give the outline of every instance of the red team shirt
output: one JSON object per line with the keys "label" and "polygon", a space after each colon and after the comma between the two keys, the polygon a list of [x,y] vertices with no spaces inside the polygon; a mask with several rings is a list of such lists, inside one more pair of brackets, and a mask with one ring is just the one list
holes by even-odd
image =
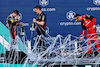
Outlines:
{"label": "red team shirt", "polygon": [[93,29],[93,24],[94,26],[96,22],[96,18],[92,16],[88,15],[86,15],[86,14],[82,16],[82,18],[81,22],[82,20],[81,24],[83,29],[82,36],[84,36],[86,32],[86,28],[87,30],[87,39],[88,49],[88,53],[91,54],[92,52],[92,48],[91,43],[93,38],[93,41],[96,43],[97,51],[100,52],[100,45],[97,39],[96,29],[97,28]]}
{"label": "red team shirt", "polygon": [[[82,16],[82,18],[81,22],[82,20],[81,24],[83,29],[82,36],[84,36],[86,32],[86,28],[87,30],[87,32],[91,30],[93,30],[93,25],[95,25],[96,20],[97,19],[92,16],[88,15],[86,15],[86,14]],[[97,33],[95,32],[90,32],[93,33]],[[95,30],[95,29],[94,28],[94,30]]]}

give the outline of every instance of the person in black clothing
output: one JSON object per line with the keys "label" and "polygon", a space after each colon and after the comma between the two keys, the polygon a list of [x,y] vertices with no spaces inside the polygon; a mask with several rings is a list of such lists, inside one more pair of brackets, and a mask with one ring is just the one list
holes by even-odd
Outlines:
{"label": "person in black clothing", "polygon": [[[44,36],[45,38],[46,32],[46,15],[41,11],[41,7],[40,6],[36,6],[35,8],[35,12],[38,14],[37,19],[33,18],[33,22],[38,24],[37,25],[35,28],[35,31],[37,28],[37,36],[43,35],[42,36],[44,37],[42,38],[41,38],[39,42],[39,46],[43,48],[45,51],[46,49],[45,40]],[[37,41],[38,41],[38,40],[37,39]]]}
{"label": "person in black clothing", "polygon": [[7,21],[8,27],[10,31],[11,41],[11,45],[16,45],[16,40],[17,30],[17,26],[24,24],[22,22],[19,24],[17,24],[18,20],[19,11],[18,10],[14,10],[16,11],[12,11],[14,12],[7,17]]}

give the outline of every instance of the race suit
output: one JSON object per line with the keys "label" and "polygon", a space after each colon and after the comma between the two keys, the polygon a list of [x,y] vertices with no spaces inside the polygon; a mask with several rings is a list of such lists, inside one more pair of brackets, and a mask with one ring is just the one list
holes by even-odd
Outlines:
{"label": "race suit", "polygon": [[93,40],[96,44],[97,51],[100,52],[100,48],[99,50],[100,46],[100,45],[97,39],[96,28],[96,26],[94,30],[93,28],[93,24],[94,26],[96,22],[96,18],[92,16],[88,15],[87,16],[86,14],[82,16],[81,24],[83,29],[83,30],[82,34],[83,38],[86,32],[86,28],[87,30],[87,36],[86,34],[87,39],[88,49],[88,53],[91,54],[92,52],[92,48],[91,46],[92,38]]}
{"label": "race suit", "polygon": [[8,26],[10,31],[10,35],[12,39],[11,40],[11,44],[15,45],[16,44],[16,40],[17,30],[17,25],[20,25],[18,24],[17,23],[18,19],[16,19],[16,18],[11,15],[13,14],[10,14],[7,19]]}

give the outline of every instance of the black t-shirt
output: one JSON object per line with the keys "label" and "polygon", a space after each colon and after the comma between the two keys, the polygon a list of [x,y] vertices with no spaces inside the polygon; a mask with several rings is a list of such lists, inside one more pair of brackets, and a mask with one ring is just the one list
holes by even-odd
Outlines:
{"label": "black t-shirt", "polygon": [[37,21],[41,22],[41,21],[45,22],[43,26],[38,24],[37,25],[37,35],[42,35],[42,33],[45,37],[46,31],[46,15],[43,13],[41,13],[41,14],[37,16]]}

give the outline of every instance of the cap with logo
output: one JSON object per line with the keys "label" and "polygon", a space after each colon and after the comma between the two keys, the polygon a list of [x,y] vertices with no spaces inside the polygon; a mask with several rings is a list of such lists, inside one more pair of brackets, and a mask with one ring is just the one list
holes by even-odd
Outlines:
{"label": "cap with logo", "polygon": [[77,14],[73,17],[75,17],[75,23],[77,21],[79,16],[82,16],[78,14]]}

